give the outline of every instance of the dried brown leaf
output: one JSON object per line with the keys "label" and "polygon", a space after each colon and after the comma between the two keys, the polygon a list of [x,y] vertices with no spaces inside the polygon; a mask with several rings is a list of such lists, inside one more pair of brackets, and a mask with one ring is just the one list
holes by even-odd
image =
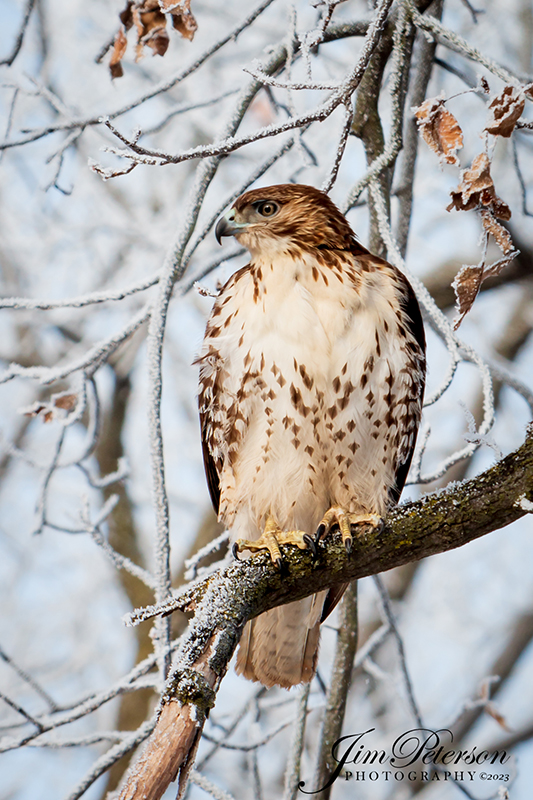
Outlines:
{"label": "dried brown leaf", "polygon": [[470,310],[477,296],[482,282],[483,274],[483,264],[477,265],[464,265],[458,273],[455,278],[452,285],[456,296],[456,304],[457,316],[454,320],[454,330],[457,330],[464,317]]}
{"label": "dried brown leaf", "polygon": [[506,254],[503,258],[487,266],[484,261],[477,265],[467,265],[463,266],[456,276],[452,284],[456,297],[456,305],[457,315],[454,321],[454,331],[458,328],[465,316],[470,310],[479,292],[481,285],[486,278],[498,275],[518,254],[519,250],[512,250]]}
{"label": "dried brown leaf", "polygon": [[179,2],[173,2],[173,0],[162,0],[161,6],[164,11],[171,13],[172,17],[172,21],[174,29],[178,30],[185,39],[192,40],[198,27],[196,20],[190,9],[190,4],[191,0],[182,0]]}
{"label": "dried brown leaf", "polygon": [[461,182],[455,190],[451,192],[452,201],[447,208],[448,212],[453,209],[460,210],[468,210],[481,207],[489,207],[495,217],[508,220],[511,216],[511,212],[506,203],[499,198],[496,194],[490,171],[490,162],[486,153],[480,153],[474,160],[470,168],[462,171],[461,176]]}
{"label": "dried brown leaf", "polygon": [[513,248],[513,243],[509,231],[498,222],[492,212],[488,209],[483,209],[481,212],[482,223],[485,230],[494,237],[496,242],[504,254],[507,254],[511,252]]}
{"label": "dried brown leaf", "polygon": [[510,137],[523,111],[525,103],[525,98],[523,90],[511,85],[507,85],[500,94],[493,98],[488,108],[489,112],[485,131],[494,135],[499,135],[506,138]]}
{"label": "dried brown leaf", "polygon": [[126,52],[127,46],[127,40],[124,28],[121,27],[116,35],[109,65],[111,76],[113,78],[122,77],[123,73],[123,69],[121,64],[121,60]]}
{"label": "dried brown leaf", "polygon": [[126,30],[128,30],[132,27],[133,23],[132,7],[134,3],[134,0],[127,0],[126,6],[124,10],[119,14],[119,17]]}
{"label": "dried brown leaf", "polygon": [[498,196],[494,196],[491,205],[493,214],[496,218],[501,219],[508,221],[511,217],[511,211],[508,205],[502,200]]}
{"label": "dried brown leaf", "polygon": [[166,18],[159,6],[158,0],[146,0],[146,2],[138,7],[134,8],[132,13],[137,32],[136,57],[136,61],[140,60],[144,54],[144,47],[148,46],[157,54],[162,56],[166,53],[169,43],[169,38],[166,29]]}
{"label": "dried brown leaf", "polygon": [[76,405],[78,399],[77,394],[64,392],[52,396],[50,401],[43,402],[37,401],[31,406],[21,411],[24,415],[34,417],[38,416],[42,418],[43,422],[48,423],[56,419],[65,417],[65,413],[73,409]]}
{"label": "dried brown leaf", "polygon": [[438,156],[441,163],[460,165],[455,152],[463,147],[463,138],[462,131],[456,119],[445,107],[443,98],[431,98],[422,103],[415,111],[420,133],[428,145]]}
{"label": "dried brown leaf", "polygon": [[141,16],[140,12],[138,8],[133,8],[132,13],[135,26],[137,33],[137,41],[135,51],[135,61],[137,62],[142,59],[143,55],[143,46],[141,42],[143,34],[144,28],[141,20]]}
{"label": "dried brown leaf", "polygon": [[72,410],[76,406],[77,402],[77,395],[73,393],[63,393],[52,396],[54,407],[62,409],[68,411]]}
{"label": "dried brown leaf", "polygon": [[158,8],[154,10],[149,10],[145,12],[141,10],[140,17],[143,28],[142,33],[143,38],[155,30],[166,27],[166,19],[164,14]]}
{"label": "dried brown leaf", "polygon": [[169,38],[168,33],[165,27],[160,27],[152,31],[148,36],[143,39],[143,44],[150,47],[156,55],[164,56],[169,46]]}

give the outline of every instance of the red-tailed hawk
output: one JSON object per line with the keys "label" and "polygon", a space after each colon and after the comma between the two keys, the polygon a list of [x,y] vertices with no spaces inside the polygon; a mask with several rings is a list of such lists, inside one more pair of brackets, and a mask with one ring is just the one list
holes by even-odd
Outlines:
{"label": "red-tailed hawk", "polygon": [[[233,234],[251,253],[251,262],[232,276],[217,296],[207,326],[200,362],[199,404],[205,466],[211,497],[220,520],[230,528],[235,550],[268,548],[274,561],[280,558],[278,543],[290,542],[304,548],[338,524],[347,548],[351,543],[351,527],[363,523],[378,526],[389,508],[398,501],[410,465],[421,413],[425,376],[425,340],[419,308],[410,284],[397,269],[360,246],[347,221],[326,194],[310,186],[286,184],[250,191],[239,197],[217,225],[216,238]],[[328,591],[269,611],[246,624],[239,648],[236,671],[267,686],[289,687],[314,677],[321,621],[339,599],[345,587],[333,587]]]}

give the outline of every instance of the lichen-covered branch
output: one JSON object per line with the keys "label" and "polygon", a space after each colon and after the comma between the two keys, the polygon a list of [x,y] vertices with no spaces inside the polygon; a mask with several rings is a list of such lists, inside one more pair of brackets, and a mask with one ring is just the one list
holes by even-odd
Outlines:
{"label": "lichen-covered branch", "polygon": [[[234,561],[230,566],[208,578],[201,586],[197,602],[190,594],[190,607],[195,607],[195,615],[174,660],[161,707],[161,716],[147,748],[133,769],[121,794],[121,800],[159,799],[172,779],[180,777],[181,792],[192,762],[206,714],[214,702],[216,689],[225,673],[246,621],[275,606],[299,599],[331,586],[377,573],[458,547],[511,523],[533,509],[533,427],[529,427],[523,446],[474,479],[393,510],[388,516],[382,531],[370,533],[355,540],[351,554],[347,554],[338,535],[320,543],[316,558],[308,551],[284,547],[284,568],[278,571],[267,554],[261,553],[246,561]],[[151,786],[157,786],[157,792],[146,793]]]}

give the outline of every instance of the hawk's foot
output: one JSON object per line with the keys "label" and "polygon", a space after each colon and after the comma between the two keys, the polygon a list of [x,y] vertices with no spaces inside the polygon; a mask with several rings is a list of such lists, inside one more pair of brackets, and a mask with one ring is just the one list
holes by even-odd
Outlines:
{"label": "hawk's foot", "polygon": [[291,544],[296,546],[301,549],[310,548],[315,556],[316,554],[316,546],[312,537],[308,534],[300,530],[282,531],[270,515],[267,519],[264,531],[260,538],[254,541],[242,539],[237,540],[233,546],[233,554],[237,558],[240,551],[248,550],[254,553],[264,549],[269,551],[272,560],[279,569],[282,563],[282,559],[279,545]]}
{"label": "hawk's foot", "polygon": [[351,552],[353,540],[352,533],[352,528],[355,528],[357,536],[364,536],[364,530],[356,530],[361,526],[369,526],[378,532],[383,526],[384,522],[382,517],[377,514],[350,513],[338,506],[332,506],[325,514],[316,531],[315,541],[319,541],[321,538],[329,533],[336,524],[339,527],[344,545],[348,553]]}

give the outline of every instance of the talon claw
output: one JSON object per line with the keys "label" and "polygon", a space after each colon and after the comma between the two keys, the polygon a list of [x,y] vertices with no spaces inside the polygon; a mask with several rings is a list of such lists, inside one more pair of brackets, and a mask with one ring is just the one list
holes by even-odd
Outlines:
{"label": "talon claw", "polygon": [[233,556],[236,560],[240,560],[238,556],[238,552],[237,542],[234,542],[232,546],[232,552]]}
{"label": "talon claw", "polygon": [[276,559],[275,559],[273,563],[274,563],[277,569],[281,571],[282,567],[282,559],[280,558]]}
{"label": "talon claw", "polygon": [[315,543],[319,541],[324,534],[326,529],[326,527],[324,523],[320,523],[316,531],[315,538]]}
{"label": "talon claw", "polygon": [[311,551],[314,557],[318,556],[317,555],[317,549],[315,541],[310,535],[306,534],[303,537],[304,542],[306,543],[308,547]]}
{"label": "talon claw", "polygon": [[345,539],[344,543],[347,554],[350,555],[352,551],[353,541],[352,537]]}

